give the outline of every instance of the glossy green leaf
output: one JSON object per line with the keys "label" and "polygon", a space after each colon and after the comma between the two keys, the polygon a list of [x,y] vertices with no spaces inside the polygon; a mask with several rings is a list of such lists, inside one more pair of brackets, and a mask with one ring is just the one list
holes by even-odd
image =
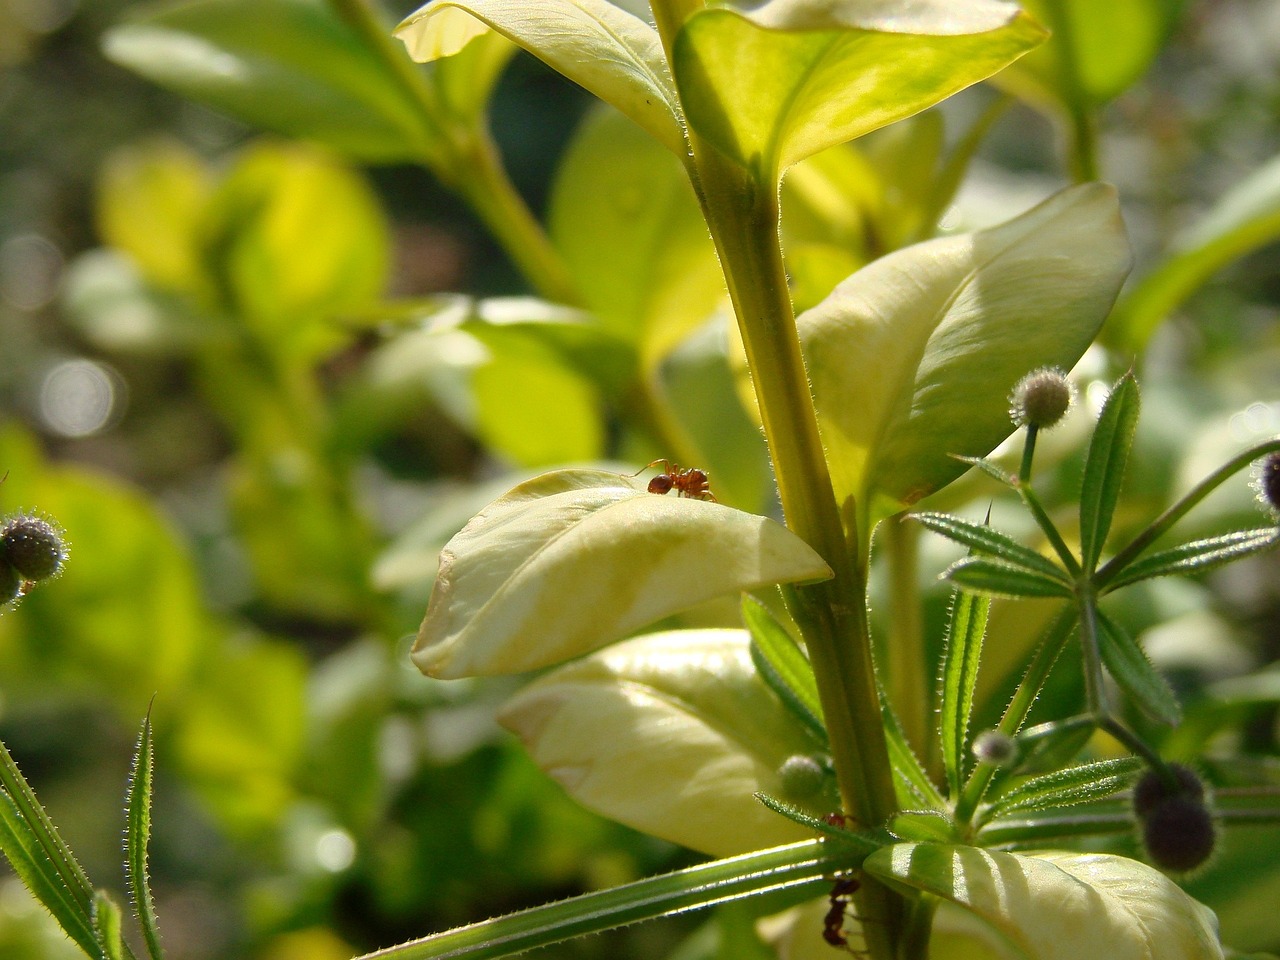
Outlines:
{"label": "glossy green leaf", "polygon": [[[809,837],[809,830],[773,813],[754,798],[758,791],[778,796],[784,792],[778,770],[789,757],[812,749],[812,738],[758,677],[751,662],[748,634],[740,630],[697,630],[647,634],[557,669],[518,693],[501,712],[500,721],[519,735],[535,761],[584,806],[643,831],[713,855],[724,856]],[[814,813],[840,805],[833,793],[815,805]]]}
{"label": "glossy green leaf", "polygon": [[660,618],[713,598],[780,582],[819,580],[831,575],[825,563],[807,544],[776,522],[710,502],[650,494],[639,481],[600,470],[558,470],[520,485],[479,513],[442,551],[437,579],[412,656],[426,674],[442,678],[526,671],[592,651]]}
{"label": "glossy green leaf", "polygon": [[1068,597],[1072,595],[1071,587],[1059,578],[1053,578],[1011,563],[991,557],[969,556],[953,564],[942,575],[959,587],[989,597],[1017,598],[1022,597]]}
{"label": "glossy green leaf", "polygon": [[811,0],[770,0],[749,10],[719,7],[697,11],[686,20],[673,47],[673,68],[689,123],[727,156],[756,171],[763,182],[773,182],[789,166],[808,156],[918,112],[999,71],[1043,40],[1044,31],[1012,4],[982,0],[960,6],[934,1],[905,8],[876,4],[834,4]]}
{"label": "glossy green leaf", "polygon": [[985,524],[975,524],[953,515],[924,512],[910,514],[910,518],[936,532],[979,553],[989,555],[1034,572],[1062,579],[1066,583],[1062,570],[1049,559]]}
{"label": "glossy green leaf", "polygon": [[964,908],[1002,940],[1010,956],[1025,960],[1077,960],[1081,957],[1105,957],[1112,960],[1222,960],[1212,911],[1195,901],[1157,870],[1136,861],[1106,854],[1044,853],[1021,855],[961,846],[903,843],[884,848],[866,859],[862,869],[883,880],[937,896]]}
{"label": "glossy green leaf", "polygon": [[605,0],[434,0],[407,18],[395,31],[415,60],[432,61],[457,53],[491,28],[634,120],[671,151],[682,157],[686,152],[679,107],[656,30],[647,23]]}
{"label": "glossy green leaf", "polygon": [[788,709],[820,742],[825,743],[827,736],[816,680],[807,657],[793,638],[764,605],[749,595],[744,595],[741,609],[743,622],[751,636],[750,653],[757,672]]}
{"label": "glossy green leaf", "polygon": [[886,825],[886,830],[895,838],[907,841],[932,842],[951,842],[957,838],[956,825],[948,815],[940,811],[931,810],[927,811],[907,811],[899,813],[890,818]]}
{"label": "glossy green leaf", "polygon": [[1088,183],[1062,191],[1020,217],[989,230],[931,241],[882,257],[840,284],[828,299],[797,319],[838,499],[858,503],[861,530],[942,487],[967,468],[956,456],[984,456],[1012,431],[1008,410],[1008,391],[1029,370],[1039,366],[1072,367],[1098,331],[1129,268],[1128,246],[1112,188]]}
{"label": "glossy green leaf", "polygon": [[987,598],[960,591],[953,597],[945,641],[945,648],[940,686],[939,732],[943,762],[951,797],[959,797],[967,756],[967,738],[990,602]]}
{"label": "glossy green leaf", "polygon": [[1022,6],[1052,32],[1049,40],[1000,76],[996,82],[1037,102],[1093,108],[1119,95],[1146,72],[1175,26],[1186,4],[1181,0],[1027,0]]}
{"label": "glossy green leaf", "polygon": [[1207,214],[1175,239],[1168,255],[1155,270],[1141,279],[1120,303],[1114,319],[1107,332],[1127,351],[1141,350],[1159,324],[1224,266],[1280,237],[1280,157],[1274,157],[1224,194]]}
{"label": "glossy green leaf", "polygon": [[438,133],[390,64],[335,14],[327,0],[187,0],[149,9],[105,33],[104,50],[108,58],[176,92],[248,122],[288,136],[316,140],[359,159],[380,162],[420,160],[432,151]]}
{"label": "glossy green leaf", "polygon": [[1131,374],[1127,374],[1116,383],[1099,416],[1086,457],[1080,500],[1081,565],[1087,572],[1095,570],[1112,523],[1132,444],[1140,408],[1140,392],[1136,381]]}
{"label": "glossy green leaf", "polygon": [[1173,726],[1179,722],[1182,714],[1181,707],[1171,687],[1151,663],[1145,653],[1123,628],[1099,612],[1097,621],[1099,651],[1110,675],[1133,703],[1154,720]]}
{"label": "glossy green leaf", "polygon": [[723,277],[688,177],[679,160],[616,111],[596,111],[581,125],[559,167],[549,207],[549,228],[553,241],[563,255],[588,308],[606,332],[636,346],[648,371],[682,339],[706,320],[726,295]]}
{"label": "glossy green leaf", "polygon": [[150,960],[163,960],[164,953],[161,945],[151,888],[148,861],[148,846],[150,841],[154,754],[151,723],[148,716],[144,721],[138,738],[126,801],[127,828],[125,838],[126,870],[132,900],[142,929],[143,939]]}
{"label": "glossy green leaf", "polygon": [[1126,566],[1107,585],[1109,591],[1130,583],[1162,576],[1191,574],[1206,571],[1274,548],[1280,541],[1280,527],[1266,527],[1249,530],[1235,531],[1224,535],[1190,542],[1146,556]]}
{"label": "glossy green leaf", "polygon": [[1127,787],[1144,763],[1137,757],[1125,757],[1074,766],[1025,781],[992,801],[989,817],[995,818],[1014,811],[1044,810],[1106,798]]}

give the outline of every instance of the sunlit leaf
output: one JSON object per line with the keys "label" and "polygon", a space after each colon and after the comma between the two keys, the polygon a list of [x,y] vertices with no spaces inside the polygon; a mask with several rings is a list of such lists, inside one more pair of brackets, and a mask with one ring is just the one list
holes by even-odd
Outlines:
{"label": "sunlit leaf", "polygon": [[1117,382],[1102,409],[1087,452],[1080,497],[1081,564],[1086,571],[1093,571],[1096,567],[1110,529],[1133,440],[1140,408],[1140,392],[1136,381],[1130,373]]}
{"label": "sunlit leaf", "polygon": [[651,368],[683,338],[705,321],[726,294],[720,267],[682,163],[616,111],[597,111],[582,124],[559,167],[549,209],[549,228],[554,242],[561,251],[587,306],[607,332],[636,346],[646,369]]}
{"label": "sunlit leaf", "polygon": [[706,600],[778,582],[822,579],[830,575],[827,566],[809,546],[776,522],[714,503],[647,493],[641,482],[600,470],[560,470],[522,484],[481,512],[442,550],[436,583],[413,653],[415,663],[428,675],[444,678],[523,671],[552,664],[601,647],[646,624]]}
{"label": "sunlit leaf", "polygon": [[947,484],[967,468],[955,455],[984,456],[1013,430],[1008,415],[1008,392],[1025,373],[1038,366],[1072,367],[1098,331],[1130,266],[1128,248],[1113,189],[1097,183],[1064,190],[1020,217],[993,229],[921,243],[877,260],[842,283],[826,301],[797,318],[838,499],[859,504],[860,530]]}
{"label": "sunlit leaf", "polygon": [[384,162],[418,160],[430,152],[437,134],[393,68],[334,13],[327,0],[187,0],[161,7],[151,7],[106,33],[103,48],[109,58],[172,90],[255,125],[291,136],[318,141],[359,159]]}
{"label": "sunlit leaf", "polygon": [[1175,883],[1151,867],[1130,859],[1104,854],[1046,853],[1019,855],[962,846],[905,843],[884,848],[866,859],[862,868],[876,877],[938,896],[968,910],[1007,944],[1008,956],[1028,960],[1077,960],[1081,957],[1105,957],[1109,960],[1220,960],[1223,956],[1211,911],[1188,896]]}
{"label": "sunlit leaf", "polygon": [[1140,350],[1160,323],[1225,265],[1275,240],[1280,234],[1280,157],[1275,157],[1238,183],[1222,196],[1209,212],[1174,240],[1169,254],[1154,271],[1142,278],[1120,303],[1114,321],[1106,330],[1128,350]]}
{"label": "sunlit leaf", "polygon": [[749,10],[719,7],[697,11],[684,23],[673,50],[673,67],[689,123],[725,154],[758,172],[762,181],[772,181],[793,162],[918,112],[995,73],[1042,41],[1044,32],[1013,4],[982,0],[961,5],[932,2],[892,8],[884,4],[834,4],[810,0],[770,0]]}
{"label": "sunlit leaf", "polygon": [[604,0],[438,0],[419,9],[397,28],[396,33],[415,60],[429,61],[453,55],[490,27],[625,114],[680,157],[686,152],[676,94],[669,78],[657,32],[649,24]]}
{"label": "sunlit leaf", "polygon": [[1049,559],[985,524],[975,524],[953,515],[924,512],[910,514],[911,519],[944,536],[983,554],[993,556],[1012,564],[1052,577],[1062,577],[1062,570]]}
{"label": "sunlit leaf", "polygon": [[153,781],[154,748],[150,718],[144,720],[139,736],[126,801],[127,826],[125,844],[126,870],[131,896],[141,926],[148,957],[152,960],[163,960],[164,953],[161,945],[151,887],[148,859],[148,848],[151,832],[151,816]]}
{"label": "sunlit leaf", "polygon": [[[783,794],[783,785],[777,771],[790,756],[812,750],[812,739],[761,681],[752,666],[747,633],[739,630],[670,631],[638,637],[551,672],[517,694],[502,711],[501,722],[520,736],[534,760],[584,806],[643,831],[713,855],[724,856],[813,836],[807,829],[773,813],[756,799],[754,793]],[[840,806],[834,794],[819,801],[814,811]]]}
{"label": "sunlit leaf", "polygon": [[807,657],[796,642],[765,605],[749,595],[744,595],[742,605],[742,619],[751,636],[751,657],[758,673],[795,717],[821,742],[826,742],[826,733],[816,681]]}

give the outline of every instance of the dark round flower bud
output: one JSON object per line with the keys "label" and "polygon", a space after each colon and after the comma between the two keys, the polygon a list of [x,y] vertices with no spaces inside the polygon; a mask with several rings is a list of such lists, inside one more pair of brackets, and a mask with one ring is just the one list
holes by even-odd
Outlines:
{"label": "dark round flower bud", "polygon": [[980,733],[974,738],[971,748],[974,755],[979,761],[991,764],[997,767],[1008,767],[1016,761],[1018,753],[1018,745],[1014,739],[997,730],[990,729]]}
{"label": "dark round flower bud", "polygon": [[1042,429],[1050,427],[1059,422],[1070,407],[1073,397],[1072,385],[1064,372],[1056,368],[1040,368],[1026,375],[1015,386],[1010,398],[1010,416],[1017,426],[1032,426]]}
{"label": "dark round flower bud", "polygon": [[802,754],[789,756],[778,769],[778,775],[781,781],[783,791],[789,800],[802,801],[812,798],[819,794],[823,787],[826,779],[826,771],[823,765],[814,757]]}
{"label": "dark round flower bud", "polygon": [[1140,820],[1142,842],[1152,863],[1164,870],[1175,873],[1186,873],[1199,867],[1207,861],[1216,846],[1216,830],[1211,813],[1203,801],[1190,795],[1182,794],[1160,800]]}
{"label": "dark round flower bud", "polygon": [[36,581],[47,579],[59,573],[67,556],[67,546],[60,530],[47,520],[32,515],[18,515],[7,520],[0,529],[0,554],[25,580]]}
{"label": "dark round flower bud", "polygon": [[1162,772],[1154,769],[1147,769],[1135,782],[1132,793],[1132,804],[1135,814],[1140,818],[1145,816],[1160,803],[1173,797],[1184,796],[1202,803],[1205,797],[1205,787],[1199,776],[1190,768],[1182,764],[1170,763],[1167,769],[1177,783],[1170,783]]}
{"label": "dark round flower bud", "polygon": [[16,599],[21,594],[22,578],[9,562],[0,557],[0,606]]}
{"label": "dark round flower bud", "polygon": [[1263,459],[1257,478],[1257,487],[1260,500],[1274,513],[1280,516],[1280,453],[1273,452]]}

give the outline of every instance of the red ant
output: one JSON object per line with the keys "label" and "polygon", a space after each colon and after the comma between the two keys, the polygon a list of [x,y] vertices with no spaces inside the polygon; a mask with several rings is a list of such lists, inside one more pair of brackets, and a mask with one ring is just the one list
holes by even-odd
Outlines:
{"label": "red ant", "polygon": [[650,480],[647,489],[652,494],[665,495],[673,489],[677,490],[678,496],[705,501],[718,502],[709,489],[709,479],[706,472],[697,468],[682,469],[679,465],[665,459],[652,461],[643,470],[662,465],[662,472]]}
{"label": "red ant", "polygon": [[858,953],[848,946],[848,939],[842,931],[851,896],[862,886],[857,879],[850,877],[836,879],[829,897],[830,907],[824,918],[823,938],[831,947],[842,948],[853,954]]}

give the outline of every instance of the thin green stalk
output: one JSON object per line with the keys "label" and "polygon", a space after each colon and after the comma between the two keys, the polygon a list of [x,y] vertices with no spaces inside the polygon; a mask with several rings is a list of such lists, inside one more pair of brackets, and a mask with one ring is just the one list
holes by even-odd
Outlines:
{"label": "thin green stalk", "polygon": [[889,633],[887,640],[886,684],[889,702],[893,705],[907,739],[927,764],[937,757],[936,744],[929,735],[932,711],[925,694],[934,682],[926,663],[918,573],[920,526],[912,523],[888,522],[881,526],[882,543],[887,558],[889,578]]}
{"label": "thin green stalk", "polygon": [[1059,60],[1060,75],[1067,101],[1068,118],[1071,126],[1071,146],[1070,157],[1073,176],[1077,182],[1087,182],[1099,179],[1097,138],[1094,119],[1081,81],[1079,64],[1076,52],[1073,23],[1066,4],[1059,0],[1050,0],[1045,8]]}
{"label": "thin green stalk", "polygon": [[560,303],[577,304],[580,300],[565,265],[540,224],[509,179],[492,140],[482,128],[462,128],[442,109],[423,72],[408,56],[376,14],[370,0],[328,0],[336,13],[382,58],[402,88],[416,104],[428,128],[437,135],[432,149],[424,150],[422,162],[469,203],[531,285],[545,298]]}

